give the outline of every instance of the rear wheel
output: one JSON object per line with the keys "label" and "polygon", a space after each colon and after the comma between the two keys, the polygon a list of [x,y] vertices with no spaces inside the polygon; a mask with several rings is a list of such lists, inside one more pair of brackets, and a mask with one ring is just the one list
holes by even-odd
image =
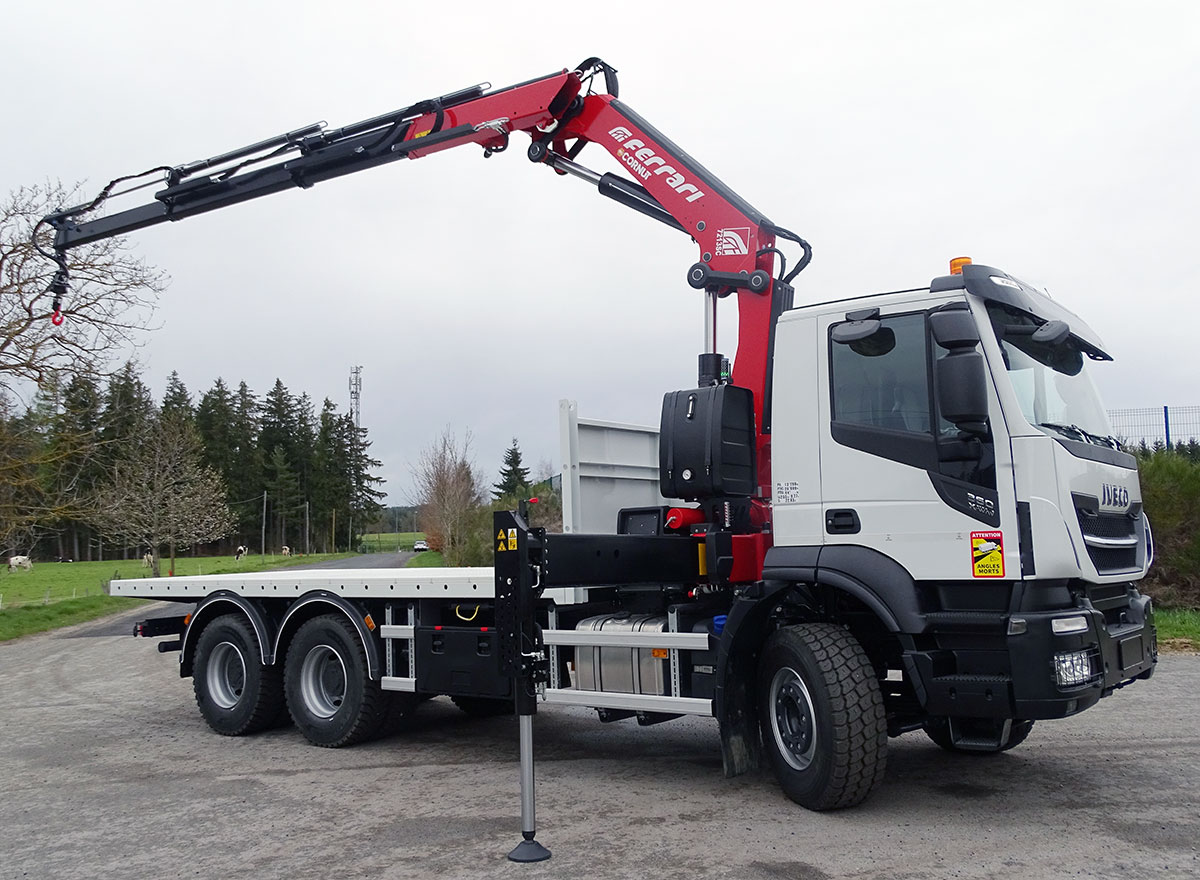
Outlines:
{"label": "rear wheel", "polygon": [[1024,741],[1032,730],[1035,722],[1031,720],[1013,719],[1006,739],[1001,740],[1003,720],[955,718],[955,723],[959,730],[960,738],[965,735],[974,743],[974,747],[965,747],[954,742],[950,729],[950,719],[940,716],[929,718],[925,723],[924,730],[929,739],[945,750],[961,754],[991,755],[1012,749]]}
{"label": "rear wheel", "polygon": [[203,629],[198,640],[193,665],[193,684],[198,707],[205,720],[214,731],[229,736],[245,735],[275,726],[284,716],[284,700],[282,675],[278,667],[262,665],[259,641],[249,622],[242,615],[230,614],[216,618]]}
{"label": "rear wheel", "polygon": [[819,622],[781,628],[768,639],[759,665],[758,690],[762,738],[777,778],[788,798],[812,810],[827,810],[861,803],[883,778],[886,762],[887,728],[881,693],[871,664],[857,641],[843,627]]}
{"label": "rear wheel", "polygon": [[341,747],[368,739],[379,733],[388,713],[389,704],[377,681],[372,681],[368,676],[365,650],[353,625],[342,615],[325,615],[308,621],[301,626],[289,646],[285,669],[285,690],[288,709],[296,725],[308,741],[321,747]]}

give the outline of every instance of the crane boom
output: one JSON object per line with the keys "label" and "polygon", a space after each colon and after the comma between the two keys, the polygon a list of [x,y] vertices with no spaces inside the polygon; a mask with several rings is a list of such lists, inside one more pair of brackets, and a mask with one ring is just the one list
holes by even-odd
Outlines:
{"label": "crane boom", "polygon": [[[307,188],[324,181],[402,159],[418,159],[459,145],[477,144],[487,157],[507,149],[511,133],[523,132],[531,136],[528,159],[595,184],[600,193],[689,235],[698,245],[699,259],[687,272],[689,285],[707,292],[714,310],[718,296],[738,293],[739,336],[731,381],[753,391],[757,438],[758,484],[764,497],[770,490],[770,379],[775,319],[792,303],[790,281],[812,258],[808,243],[776,225],[617,98],[616,70],[594,57],[573,70],[563,70],[510,87],[488,91],[484,83],[336,129],[316,123],[203,160],[159,168],[113,182],[92,203],[55,212],[42,220],[55,229],[55,258],[61,269],[52,287],[58,304],[66,290],[66,251],[74,247],[294,188]],[[114,183],[161,172],[166,182],[147,203],[90,220],[84,216],[108,199]],[[599,174],[574,161],[588,142],[602,146],[625,168],[632,180],[611,173]],[[774,278],[776,236],[798,242],[805,252],[790,276]],[[701,383],[720,379],[714,324],[701,361]],[[606,92],[592,92],[592,80],[603,74]]]}

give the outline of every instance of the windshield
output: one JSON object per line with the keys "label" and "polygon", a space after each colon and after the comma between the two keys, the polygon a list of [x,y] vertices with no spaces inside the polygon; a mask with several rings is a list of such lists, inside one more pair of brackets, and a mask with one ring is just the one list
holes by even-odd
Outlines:
{"label": "windshield", "polygon": [[1028,314],[994,303],[988,303],[988,311],[1004,356],[1005,365],[1023,414],[1030,423],[1048,433],[1107,446],[1116,446],[1110,424],[1087,368],[1088,358],[1071,336],[1056,346],[1034,341],[1030,334],[1040,323]]}

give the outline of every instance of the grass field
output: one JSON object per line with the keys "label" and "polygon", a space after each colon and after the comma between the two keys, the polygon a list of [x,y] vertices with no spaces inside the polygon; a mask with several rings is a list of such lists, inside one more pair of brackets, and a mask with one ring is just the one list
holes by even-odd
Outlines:
{"label": "grass field", "polygon": [[1200,610],[1168,609],[1155,608],[1155,622],[1160,643],[1171,641],[1175,643],[1164,647],[1178,647],[1185,650],[1200,650]]}
{"label": "grass field", "polygon": [[[49,563],[35,562],[32,571],[19,570],[11,574],[0,567],[0,614],[19,606],[101,595],[108,581],[117,578],[133,579],[150,576],[150,569],[143,567],[140,560],[113,560],[101,562]],[[176,559],[175,576],[262,571],[335,558],[346,554],[313,554],[306,556],[248,556],[235,562],[232,556],[210,557],[180,557]],[[163,560],[161,566],[164,575],[170,560]]]}
{"label": "grass field", "polygon": [[407,562],[406,567],[411,568],[438,567],[445,567],[445,562],[442,553],[438,551],[426,551],[418,554]]}
{"label": "grass field", "polygon": [[105,595],[92,595],[87,597],[54,602],[48,605],[34,604],[0,610],[0,642],[30,634],[59,628],[84,622],[143,604],[145,600],[128,597],[113,597]]}
{"label": "grass field", "polygon": [[422,532],[399,532],[397,533],[370,533],[363,535],[361,542],[368,552],[387,552],[412,551],[414,540],[423,539],[427,536]]}

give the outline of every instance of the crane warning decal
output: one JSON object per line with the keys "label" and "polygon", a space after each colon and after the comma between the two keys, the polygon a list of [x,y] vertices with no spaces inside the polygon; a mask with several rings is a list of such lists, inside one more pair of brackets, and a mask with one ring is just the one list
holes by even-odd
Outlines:
{"label": "crane warning decal", "polygon": [[971,541],[973,572],[974,577],[981,578],[1004,577],[1003,543],[1002,532],[998,531],[971,532]]}
{"label": "crane warning decal", "polygon": [[497,536],[498,545],[497,552],[503,552],[511,550],[517,550],[517,530],[511,527],[506,534],[504,529],[500,529]]}

